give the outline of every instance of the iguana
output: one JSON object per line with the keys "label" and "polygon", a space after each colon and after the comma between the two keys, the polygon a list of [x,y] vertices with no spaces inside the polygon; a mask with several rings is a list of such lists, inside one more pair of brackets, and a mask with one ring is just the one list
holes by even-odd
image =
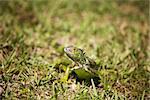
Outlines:
{"label": "iguana", "polygon": [[64,50],[65,54],[72,60],[74,64],[70,69],[74,72],[75,72],[75,73],[79,79],[89,80],[96,77],[100,77],[98,75],[98,67],[96,65],[95,61],[87,56],[85,52],[81,49],[73,46],[67,46],[69,47],[65,47]]}

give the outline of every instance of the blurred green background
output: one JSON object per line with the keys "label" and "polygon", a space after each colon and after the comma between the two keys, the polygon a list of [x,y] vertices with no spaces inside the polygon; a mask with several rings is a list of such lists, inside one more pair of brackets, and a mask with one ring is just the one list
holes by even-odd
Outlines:
{"label": "blurred green background", "polygon": [[[25,1],[17,0],[1,0],[0,3],[0,98],[5,99],[70,99],[75,100],[94,99],[92,100],[101,99],[133,99],[139,99],[144,100],[149,98],[149,83],[150,85],[149,77],[150,67],[149,22],[149,8],[150,0],[81,0],[23,0]],[[63,66],[69,66],[70,63],[64,54],[63,48],[69,45],[73,45],[84,49],[88,55],[96,61],[101,67],[100,74],[100,87],[96,87],[95,91],[91,86],[87,86],[83,84],[75,84],[72,78],[65,83],[55,82],[59,79],[66,73],[56,71],[55,66],[63,62]]]}

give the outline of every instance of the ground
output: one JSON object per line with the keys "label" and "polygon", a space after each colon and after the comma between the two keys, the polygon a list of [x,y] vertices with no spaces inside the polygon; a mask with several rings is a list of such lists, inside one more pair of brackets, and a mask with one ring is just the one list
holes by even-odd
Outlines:
{"label": "ground", "polygon": [[[149,88],[150,80],[149,82],[150,64],[150,55],[149,14],[149,0],[115,0],[117,1],[109,0],[57,0],[28,0],[24,1],[18,0],[12,0],[8,1],[1,0],[0,3],[0,73],[0,98],[3,99],[56,99],[82,100],[91,99],[95,100],[99,99],[101,100],[122,99],[131,99],[133,100],[138,99],[142,100],[150,98]],[[91,85],[85,85],[84,82],[80,83],[76,83],[74,78],[70,78],[64,82],[59,81],[66,73],[58,70],[58,67],[64,66],[69,68],[71,62],[64,53],[63,48],[70,45],[82,48],[88,56],[94,59],[99,66],[99,72],[100,82],[99,86]]]}

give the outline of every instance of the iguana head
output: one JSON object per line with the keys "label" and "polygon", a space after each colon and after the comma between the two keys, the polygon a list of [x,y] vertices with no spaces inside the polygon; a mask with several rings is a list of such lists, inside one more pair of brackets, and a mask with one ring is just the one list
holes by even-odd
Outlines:
{"label": "iguana head", "polygon": [[65,52],[67,56],[75,62],[84,63],[85,59],[85,55],[83,54],[85,54],[83,50],[79,48],[73,46],[69,46],[64,48],[64,52]]}

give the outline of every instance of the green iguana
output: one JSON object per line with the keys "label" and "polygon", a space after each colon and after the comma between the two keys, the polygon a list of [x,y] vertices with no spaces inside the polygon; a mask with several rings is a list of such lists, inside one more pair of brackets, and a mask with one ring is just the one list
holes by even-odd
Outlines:
{"label": "green iguana", "polygon": [[93,78],[98,77],[98,69],[96,65],[95,61],[88,57],[82,49],[72,46],[67,46],[69,47],[65,47],[64,50],[64,51],[69,58],[74,62],[74,64],[70,69],[75,72],[75,73],[79,79],[82,79],[89,80]]}

